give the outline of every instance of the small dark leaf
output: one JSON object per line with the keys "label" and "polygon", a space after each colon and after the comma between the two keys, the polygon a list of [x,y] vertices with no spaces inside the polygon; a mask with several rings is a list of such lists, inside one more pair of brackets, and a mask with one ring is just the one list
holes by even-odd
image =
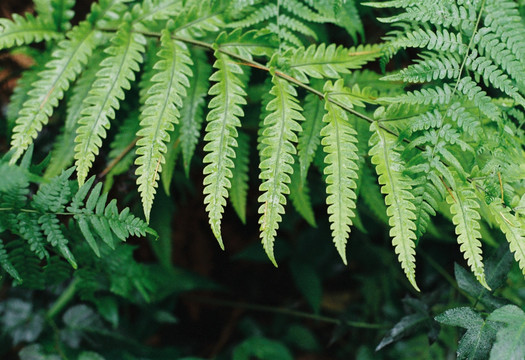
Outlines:
{"label": "small dark leaf", "polygon": [[41,314],[33,312],[33,307],[31,303],[18,299],[14,298],[6,301],[4,304],[3,314],[0,321],[5,332],[11,336],[15,345],[24,342],[34,342],[40,335],[44,326],[44,319]]}
{"label": "small dark leaf", "polygon": [[459,308],[450,309],[439,315],[435,319],[440,322],[447,325],[458,326],[467,329],[467,330],[459,342],[457,352],[458,359],[484,359],[488,358],[489,352],[495,339],[499,325],[492,321],[485,321],[479,314],[469,307],[461,307]]}
{"label": "small dark leaf", "polygon": [[506,300],[497,298],[494,296],[476,280],[472,273],[466,270],[462,267],[456,263],[454,268],[456,280],[460,289],[464,291],[469,295],[478,300],[486,307],[491,310],[495,309],[507,304]]}
{"label": "small dark leaf", "polygon": [[378,351],[382,349],[388,345],[415,333],[422,328],[427,327],[430,319],[428,314],[417,313],[405,316],[397,323],[396,323],[392,329],[390,329],[377,346],[375,350]]}
{"label": "small dark leaf", "polygon": [[295,285],[305,298],[315,313],[319,313],[322,297],[322,288],[321,279],[312,264],[301,262],[298,259],[290,263],[291,270]]}

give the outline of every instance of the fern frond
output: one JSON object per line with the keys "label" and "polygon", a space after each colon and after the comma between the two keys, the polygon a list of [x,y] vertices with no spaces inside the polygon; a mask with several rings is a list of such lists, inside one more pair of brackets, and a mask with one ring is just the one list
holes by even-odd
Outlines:
{"label": "fern frond", "polygon": [[290,70],[290,75],[305,83],[309,81],[308,77],[319,78],[339,78],[341,74],[348,74],[353,69],[358,69],[368,62],[376,59],[381,56],[381,45],[362,45],[352,48],[346,48],[332,44],[327,47],[324,43],[319,45],[312,45],[307,48],[289,49],[284,56],[287,62],[287,65]]}
{"label": "fern frond", "polygon": [[465,259],[479,282],[485,287],[490,290],[485,278],[484,267],[482,260],[482,253],[481,244],[479,240],[481,237],[479,221],[481,217],[478,210],[480,206],[476,200],[476,196],[470,188],[466,187],[461,187],[457,190],[453,191],[447,198],[447,202],[450,206],[450,210],[453,216],[452,221],[456,227],[457,240],[460,245],[460,249],[464,254]]}
{"label": "fern frond", "polygon": [[97,78],[84,102],[76,138],[75,155],[79,185],[83,184],[102,143],[102,139],[106,137],[106,132],[110,125],[110,119],[114,119],[115,111],[119,109],[119,101],[124,98],[124,90],[130,89],[130,83],[135,77],[134,73],[139,70],[139,65],[142,61],[141,55],[144,51],[145,37],[139,34],[132,33],[129,23],[124,22],[111,41],[112,45],[104,51],[109,55],[101,62],[101,68],[97,74]]}
{"label": "fern frond", "polygon": [[71,83],[78,75],[91,54],[96,44],[96,33],[87,22],[83,22],[69,32],[66,39],[61,41],[51,56],[52,60],[46,64],[46,69],[39,74],[40,79],[34,84],[33,89],[28,93],[29,98],[24,104],[19,113],[11,143],[12,148],[16,151],[11,160],[13,164],[28,147],[41,129],[47,122],[53,111]]}
{"label": "fern frond", "polygon": [[209,91],[210,95],[214,96],[209,104],[210,111],[207,117],[206,135],[204,139],[207,143],[204,148],[206,155],[203,161],[206,165],[203,172],[206,176],[204,180],[205,187],[203,192],[206,196],[204,201],[209,217],[209,222],[213,232],[221,247],[224,248],[220,228],[222,216],[228,195],[228,190],[231,186],[232,168],[234,164],[232,160],[236,155],[234,149],[237,145],[237,129],[241,124],[239,118],[245,114],[240,106],[246,104],[244,86],[243,82],[238,78],[242,73],[241,67],[232,61],[228,56],[216,51],[215,55],[217,59],[214,66],[217,70],[209,80],[216,81]]}
{"label": "fern frond", "polygon": [[67,106],[65,123],[61,133],[54,142],[50,160],[45,172],[45,177],[50,178],[58,175],[72,164],[74,160],[74,152],[76,132],[78,127],[78,120],[80,119],[83,100],[87,97],[91,89],[96,78],[96,74],[99,69],[99,63],[103,57],[95,55],[91,59],[94,61],[83,72],[73,88],[71,96],[67,100]]}
{"label": "fern frond", "polygon": [[461,55],[467,54],[468,45],[464,43],[460,32],[456,33],[445,29],[435,31],[427,28],[416,28],[416,29],[403,33],[392,41],[391,44],[394,48],[425,48],[429,50],[433,50],[447,52],[455,52]]}
{"label": "fern frond", "polygon": [[139,166],[135,172],[138,176],[137,183],[142,200],[145,216],[148,222],[160,172],[165,161],[163,154],[167,152],[166,142],[169,142],[170,136],[168,132],[174,129],[173,124],[178,122],[180,115],[179,109],[182,105],[183,99],[186,95],[186,89],[189,85],[188,78],[193,75],[189,66],[193,64],[185,45],[172,39],[169,30],[163,30],[161,37],[161,49],[158,54],[159,60],[154,67],[157,71],[151,80],[152,85],[147,94],[148,98],[142,112],[141,130],[136,134],[142,138],[137,142],[137,152],[138,157],[134,163]]}
{"label": "fern frond", "polygon": [[261,152],[262,161],[259,166],[261,170],[259,177],[263,182],[258,189],[264,193],[257,199],[261,204],[258,211],[261,215],[259,222],[263,247],[272,263],[277,266],[273,251],[273,246],[276,234],[286,202],[285,194],[289,193],[288,185],[291,180],[289,175],[293,170],[292,165],[294,161],[293,155],[297,152],[293,144],[298,141],[296,133],[302,130],[298,122],[304,120],[301,114],[302,110],[296,98],[297,94],[295,88],[285,80],[274,75],[272,79],[273,86],[269,93],[275,97],[268,104],[266,108],[268,114],[264,120],[264,129],[261,141],[264,145]]}
{"label": "fern frond", "polygon": [[[290,1],[285,1],[281,3],[282,7],[301,19],[311,22],[315,22],[319,23],[326,22],[328,19],[321,14],[311,9],[297,0],[288,0]],[[315,8],[315,6],[312,7]]]}
{"label": "fern frond", "polygon": [[41,229],[38,222],[38,215],[33,213],[28,213],[22,212],[17,215],[17,229],[23,239],[26,240],[29,245],[31,251],[35,253],[41,260],[49,257],[49,253],[45,247],[45,239]]}
{"label": "fern frond", "polygon": [[47,22],[28,13],[23,17],[17,14],[13,14],[13,20],[4,19],[0,19],[0,50],[6,49],[15,46],[20,46],[38,42],[59,39],[63,36],[51,22]]}
{"label": "fern frond", "polygon": [[100,252],[97,242],[96,237],[100,238],[111,248],[115,248],[115,238],[124,241],[130,236],[145,236],[147,232],[154,234],[152,230],[148,227],[147,223],[131,214],[128,207],[119,212],[116,204],[116,200],[112,200],[107,204],[107,193],[101,194],[102,183],[98,183],[95,187],[92,188],[95,178],[91,177],[78,189],[66,210],[73,215],[81,231],[90,247],[97,256],[100,256]]}
{"label": "fern frond", "polygon": [[356,181],[358,177],[357,154],[357,133],[350,125],[346,111],[328,100],[333,98],[344,101],[345,88],[342,80],[338,80],[333,86],[329,80],[324,87],[326,95],[325,107],[326,113],[322,120],[326,124],[321,131],[323,150],[327,154],[324,160],[326,165],[324,172],[327,186],[326,190],[329,219],[331,226],[333,240],[344,263],[347,264],[346,253],[346,243],[351,230],[352,220],[355,215],[354,210],[356,206],[355,202],[356,196],[355,192],[357,187]]}
{"label": "fern frond", "polygon": [[192,158],[199,140],[202,124],[204,118],[203,114],[205,102],[204,99],[209,88],[209,78],[212,70],[205,59],[205,54],[201,51],[194,50],[190,52],[195,64],[192,69],[194,75],[189,79],[190,83],[186,98],[180,111],[179,130],[183,161],[183,165],[187,176],[189,176],[189,171]]}
{"label": "fern frond", "polygon": [[250,139],[248,135],[240,131],[237,138],[238,147],[236,152],[236,156],[233,160],[234,164],[232,171],[231,186],[229,193],[229,197],[233,207],[244,225],[246,222],[246,208],[248,191],[249,171]]}
{"label": "fern frond", "polygon": [[439,56],[432,53],[423,56],[416,63],[408,66],[397,73],[383,77],[382,80],[391,81],[402,81],[412,83],[420,83],[429,82],[435,80],[441,80],[446,78],[451,79],[456,79],[460,74],[460,61],[455,53],[440,53]]}
{"label": "fern frond", "polygon": [[313,94],[309,94],[305,97],[304,112],[305,120],[302,126],[304,130],[299,134],[298,147],[297,145],[300,167],[301,181],[305,180],[311,163],[312,163],[315,153],[321,141],[321,137],[320,132],[323,126],[322,120],[325,114],[323,102],[318,97]]}
{"label": "fern frond", "polygon": [[278,47],[275,35],[265,30],[257,31],[242,31],[241,29],[237,29],[230,33],[223,32],[219,34],[215,42],[219,49],[229,51],[234,53],[245,59],[252,60],[253,56],[267,56],[269,59]]}
{"label": "fern frond", "polygon": [[397,139],[389,134],[375,122],[371,124],[371,131],[374,133],[370,139],[372,162],[376,167],[379,184],[382,185],[381,192],[386,195],[385,202],[389,219],[389,223],[391,227],[390,234],[394,248],[403,269],[407,277],[414,288],[419,291],[415,278],[415,246],[416,234],[414,233],[416,226],[414,222],[415,218],[415,207],[413,203],[414,197],[411,192],[412,187],[410,179],[403,175],[404,164],[400,156],[396,151]]}
{"label": "fern frond", "polygon": [[508,207],[504,207],[499,201],[494,201],[489,206],[492,215],[509,243],[510,250],[514,253],[514,256],[518,264],[524,275],[525,275],[525,229],[522,221],[521,225],[516,216],[511,213]]}

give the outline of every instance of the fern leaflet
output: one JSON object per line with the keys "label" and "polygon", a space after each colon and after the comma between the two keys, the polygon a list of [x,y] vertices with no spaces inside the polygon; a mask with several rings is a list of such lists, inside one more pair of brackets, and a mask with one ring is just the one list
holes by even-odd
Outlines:
{"label": "fern leaflet", "polygon": [[63,36],[52,23],[35,17],[29,13],[24,17],[17,14],[13,14],[13,20],[4,19],[0,19],[0,50],[9,48],[15,45],[20,46],[42,41],[48,41],[54,39],[59,39]]}
{"label": "fern leaflet", "polygon": [[374,133],[370,139],[371,148],[369,153],[372,157],[372,162],[376,167],[379,184],[382,185],[381,192],[386,195],[385,200],[387,207],[387,214],[389,218],[390,234],[394,248],[403,269],[408,279],[414,288],[419,291],[418,287],[415,280],[415,245],[416,235],[413,230],[416,230],[414,210],[416,210],[412,202],[414,198],[410,191],[412,187],[410,180],[403,174],[404,164],[400,156],[396,150],[397,139],[389,134],[375,122],[371,124],[371,131]]}
{"label": "fern leaflet", "polygon": [[182,106],[182,100],[186,95],[186,89],[189,85],[188,77],[193,76],[189,67],[192,63],[185,45],[172,39],[169,30],[163,30],[161,38],[161,49],[158,54],[159,60],[154,67],[157,71],[151,80],[152,85],[147,93],[148,98],[142,112],[141,130],[136,134],[142,138],[137,142],[137,158],[134,164],[139,165],[136,171],[138,188],[141,195],[145,216],[148,222],[160,172],[165,161],[163,154],[167,152],[165,142],[169,142],[170,136],[168,132],[174,129],[173,124],[179,121],[180,113],[178,109]]}
{"label": "fern leaflet", "polygon": [[288,185],[291,180],[289,174],[293,172],[292,165],[294,161],[293,155],[297,152],[292,142],[298,142],[296,133],[302,130],[298,122],[305,119],[301,114],[302,110],[296,98],[297,93],[294,87],[286,81],[274,75],[272,79],[273,86],[269,93],[275,97],[268,104],[266,108],[268,113],[263,122],[264,129],[261,142],[263,146],[261,153],[262,160],[259,166],[261,170],[259,177],[263,182],[258,189],[264,193],[257,200],[262,204],[259,208],[260,218],[259,222],[263,247],[272,263],[277,266],[274,255],[273,248],[276,234],[286,202],[285,194],[289,193]]}
{"label": "fern leaflet", "polygon": [[458,242],[468,264],[479,282],[485,287],[490,290],[490,289],[485,279],[484,268],[482,261],[481,244],[479,240],[481,238],[479,218],[481,217],[478,211],[479,205],[476,200],[476,197],[473,191],[466,187],[462,187],[457,190],[452,192],[447,198],[447,202],[451,205],[450,210],[453,215],[452,221],[456,226],[456,231]]}
{"label": "fern leaflet", "polygon": [[75,152],[78,180],[80,184],[84,183],[95,157],[98,153],[102,143],[101,139],[106,137],[106,131],[110,126],[110,119],[114,118],[115,112],[119,107],[119,101],[124,98],[124,89],[130,89],[130,81],[134,80],[134,74],[139,68],[138,64],[142,61],[141,55],[144,51],[145,38],[141,34],[132,33],[129,23],[123,23],[112,40],[112,45],[105,51],[109,56],[102,61],[101,68],[97,74],[97,79],[94,84],[83,104],[82,116],[79,120],[80,126],[77,130]]}
{"label": "fern leaflet", "polygon": [[321,131],[323,150],[327,154],[324,160],[326,166],[323,171],[326,176],[328,213],[331,226],[333,240],[344,263],[347,264],[346,253],[346,245],[352,223],[352,218],[356,216],[353,210],[356,206],[355,202],[356,196],[355,192],[357,187],[356,181],[358,176],[357,155],[357,133],[350,125],[347,114],[342,108],[327,100],[335,99],[344,101],[345,90],[343,80],[339,80],[334,84],[327,82],[324,88],[326,95],[325,107],[326,113],[322,121],[326,124]]}
{"label": "fern leaflet", "polygon": [[208,91],[213,97],[209,104],[210,111],[207,117],[206,135],[204,139],[207,143],[204,148],[207,153],[203,161],[206,165],[203,172],[206,176],[204,180],[205,187],[203,192],[206,196],[204,201],[212,230],[221,247],[224,248],[220,228],[222,216],[228,195],[228,190],[231,186],[232,169],[234,165],[232,158],[236,157],[234,149],[237,145],[237,129],[241,124],[239,118],[245,114],[240,106],[246,104],[244,86],[238,76],[242,74],[242,70],[240,66],[232,61],[228,56],[216,51],[215,55],[217,59],[214,66],[217,70],[209,80],[218,82]]}

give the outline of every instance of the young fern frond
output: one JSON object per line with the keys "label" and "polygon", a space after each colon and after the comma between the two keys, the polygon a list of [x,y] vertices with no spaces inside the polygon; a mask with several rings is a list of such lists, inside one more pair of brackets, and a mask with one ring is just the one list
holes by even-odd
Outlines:
{"label": "young fern frond", "polygon": [[237,139],[238,147],[236,151],[236,156],[233,160],[234,164],[232,171],[231,188],[229,192],[229,198],[233,207],[244,225],[246,222],[246,209],[248,193],[249,172],[250,140],[249,136],[243,132],[239,131]]}
{"label": "young fern frond", "polygon": [[137,158],[134,164],[139,165],[136,171],[138,188],[141,196],[146,219],[148,223],[159,176],[165,161],[163,154],[167,152],[166,142],[169,142],[170,136],[168,132],[174,130],[174,124],[178,123],[180,116],[179,108],[183,106],[183,99],[186,95],[186,89],[189,85],[189,79],[192,75],[190,67],[192,62],[185,44],[172,40],[169,30],[164,30],[160,39],[161,49],[158,54],[159,60],[154,67],[156,72],[151,79],[151,86],[147,93],[147,99],[142,114],[141,129],[136,135],[142,138],[137,142]]}
{"label": "young fern frond", "polygon": [[462,187],[454,191],[447,197],[447,202],[450,206],[450,212],[453,214],[452,221],[456,227],[457,240],[460,245],[460,249],[464,254],[465,259],[479,282],[485,287],[490,290],[490,288],[486,281],[482,259],[482,253],[481,244],[479,240],[481,237],[479,221],[481,217],[479,213],[479,205],[477,201],[476,196],[470,188]]}
{"label": "young fern frond", "polygon": [[54,24],[57,30],[60,31],[69,30],[70,22],[74,15],[73,7],[75,6],[75,0],[33,0],[35,5],[35,10],[37,13],[39,18],[47,22]]}
{"label": "young fern frond", "polygon": [[27,45],[36,42],[55,40],[63,37],[63,34],[57,30],[56,26],[51,21],[45,21],[39,17],[36,18],[29,13],[24,17],[17,14],[13,14],[13,20],[9,20],[4,18],[0,19],[0,50],[2,50],[15,46]]}
{"label": "young fern frond", "polygon": [[346,244],[352,225],[352,218],[356,216],[353,210],[357,207],[355,203],[358,173],[357,157],[357,133],[350,124],[347,113],[341,108],[328,100],[332,99],[344,102],[346,93],[342,79],[338,80],[335,84],[327,82],[324,88],[326,101],[325,106],[326,113],[323,118],[325,125],[321,131],[323,149],[326,154],[324,161],[326,165],[323,172],[326,176],[326,188],[329,219],[331,226],[333,240],[340,256],[345,264],[347,264],[346,253]]}
{"label": "young fern frond", "polygon": [[376,167],[376,171],[378,175],[378,181],[381,186],[381,193],[386,194],[385,201],[387,208],[387,215],[389,216],[390,234],[394,248],[403,269],[408,279],[414,288],[419,291],[415,278],[415,246],[416,234],[413,232],[416,230],[414,210],[416,210],[413,203],[414,197],[411,192],[412,187],[410,179],[405,176],[403,172],[405,166],[399,154],[396,149],[397,143],[397,139],[388,133],[375,122],[371,124],[371,131],[374,133],[370,139],[370,154],[372,157],[372,162]]}
{"label": "young fern frond", "polygon": [[61,41],[51,56],[52,60],[46,64],[46,69],[40,73],[39,78],[28,95],[29,97],[20,111],[13,133],[11,145],[15,152],[11,160],[12,165],[17,160],[33,141],[42,127],[47,123],[50,116],[72,81],[76,78],[86,63],[97,43],[96,32],[89,23],[83,22],[69,32],[66,39]]}
{"label": "young fern frond", "polygon": [[304,120],[301,108],[296,98],[297,93],[294,87],[285,80],[274,75],[272,79],[273,86],[269,93],[274,97],[268,104],[266,108],[268,113],[263,122],[264,130],[261,137],[262,148],[261,153],[261,162],[258,167],[262,170],[259,177],[263,182],[258,189],[264,193],[257,199],[261,205],[258,210],[261,215],[259,222],[260,226],[262,244],[269,258],[276,267],[277,265],[273,250],[275,238],[280,223],[286,202],[285,194],[289,194],[288,185],[291,181],[290,176],[293,170],[294,157],[296,149],[293,143],[297,141],[297,133],[302,130],[298,121]]}
{"label": "young fern frond", "polygon": [[101,62],[101,68],[97,74],[97,78],[84,102],[81,112],[82,116],[78,121],[80,125],[77,131],[75,155],[79,185],[83,184],[102,143],[102,139],[106,137],[106,132],[110,126],[110,120],[115,117],[115,111],[119,109],[119,101],[124,99],[124,90],[130,89],[130,82],[135,79],[134,73],[139,70],[139,65],[142,61],[142,54],[145,50],[144,45],[146,41],[142,34],[133,33],[129,24],[124,22],[111,41],[112,45],[104,51],[109,55]]}
{"label": "young fern frond", "polygon": [[217,51],[215,52],[216,60],[214,66],[217,70],[209,80],[217,82],[209,89],[209,95],[214,96],[209,104],[210,111],[207,117],[206,135],[203,140],[207,142],[204,148],[206,155],[203,161],[206,165],[203,172],[205,176],[204,183],[205,204],[209,217],[209,222],[213,232],[221,248],[224,248],[221,232],[221,220],[229,190],[231,186],[232,170],[234,166],[232,159],[236,157],[235,150],[237,143],[236,139],[238,135],[237,128],[241,125],[239,117],[245,116],[241,106],[246,104],[244,86],[243,82],[239,78],[243,72],[240,66],[231,60],[228,56]]}

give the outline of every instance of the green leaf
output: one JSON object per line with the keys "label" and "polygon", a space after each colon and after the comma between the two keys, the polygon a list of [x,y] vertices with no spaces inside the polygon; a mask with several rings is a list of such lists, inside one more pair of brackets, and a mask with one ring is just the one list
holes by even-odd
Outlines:
{"label": "green leaf", "polygon": [[489,315],[488,320],[502,323],[505,325],[497,331],[496,340],[490,354],[490,359],[499,360],[517,360],[525,358],[525,314],[523,310],[514,305],[507,305],[495,310]]}
{"label": "green leaf", "polygon": [[447,310],[441,314],[436,316],[435,320],[443,324],[462,327],[467,330],[459,341],[457,351],[457,359],[487,359],[491,348],[496,338],[496,333],[499,327],[497,323],[488,320],[484,320],[479,314],[469,307],[460,307]]}
{"label": "green leaf", "polygon": [[324,87],[325,95],[325,107],[326,113],[322,120],[326,124],[321,131],[323,149],[326,156],[324,160],[326,166],[324,170],[327,186],[326,190],[329,219],[331,226],[333,240],[344,263],[347,264],[346,253],[346,244],[351,230],[352,220],[355,216],[353,209],[357,208],[355,202],[358,172],[357,159],[357,133],[350,124],[346,111],[329,100],[345,101],[345,90],[343,80],[339,80],[334,84],[327,82]]}
{"label": "green leaf", "polygon": [[388,133],[375,122],[371,124],[371,131],[374,133],[370,139],[372,163],[376,165],[376,170],[382,193],[386,194],[385,201],[387,208],[387,214],[389,218],[390,234],[394,248],[403,269],[408,279],[415,289],[419,291],[415,278],[415,245],[416,235],[413,231],[416,229],[414,212],[415,208],[412,202],[414,197],[410,192],[412,188],[410,179],[405,176],[403,172],[405,165],[396,149],[397,144],[397,139]]}
{"label": "green leaf", "polygon": [[179,110],[186,95],[186,89],[189,85],[188,78],[193,75],[189,67],[192,63],[185,44],[171,39],[171,33],[167,30],[163,30],[161,37],[161,48],[158,53],[159,61],[153,66],[156,71],[151,79],[151,86],[147,92],[147,98],[141,116],[141,129],[137,134],[140,138],[137,143],[137,158],[134,163],[139,166],[136,171],[138,188],[141,196],[146,219],[149,223],[150,214],[160,173],[165,162],[164,154],[168,150],[166,144],[170,139],[169,132],[174,130],[174,124],[178,123],[180,116]]}
{"label": "green leaf", "polygon": [[246,104],[244,86],[239,77],[243,72],[240,66],[231,60],[228,56],[216,50],[215,55],[217,59],[214,66],[217,70],[209,80],[216,81],[209,91],[209,95],[213,96],[209,104],[210,111],[207,117],[206,135],[203,140],[207,142],[204,148],[206,155],[203,161],[206,165],[203,172],[205,176],[204,183],[205,187],[203,192],[205,196],[204,201],[212,230],[222,249],[224,249],[221,232],[221,220],[229,190],[231,186],[232,170],[234,166],[232,159],[236,157],[234,148],[237,147],[237,129],[241,124],[240,119],[244,114],[241,106]]}
{"label": "green leaf", "polygon": [[314,212],[310,198],[310,191],[307,180],[300,179],[300,173],[299,164],[296,160],[293,165],[293,171],[291,175],[291,182],[289,187],[290,191],[290,198],[294,207],[297,211],[312,227],[316,227],[316,224]]}
{"label": "green leaf", "polygon": [[13,21],[5,18],[0,19],[0,50],[12,47],[13,45],[20,46],[30,44],[34,42],[47,41],[54,39],[59,39],[63,36],[59,31],[58,33],[56,27],[53,23],[44,20],[40,17],[36,18],[28,12],[25,17],[15,14],[12,15]]}
{"label": "green leaf", "polygon": [[83,104],[82,116],[79,120],[80,126],[77,130],[75,152],[78,180],[81,186],[85,181],[92,164],[102,144],[102,139],[106,137],[106,133],[110,126],[110,119],[115,118],[115,111],[119,109],[119,101],[125,98],[124,91],[130,88],[130,82],[135,80],[135,74],[139,69],[139,65],[143,60],[141,55],[145,50],[144,45],[146,41],[143,35],[131,32],[130,24],[124,22],[111,40],[111,45],[105,51],[108,56],[103,60],[95,82]]}
{"label": "green leaf", "polygon": [[269,258],[275,266],[277,266],[273,252],[273,247],[277,230],[282,219],[281,215],[284,211],[286,200],[285,194],[289,194],[290,175],[293,171],[294,155],[296,151],[293,143],[298,141],[296,133],[302,130],[298,122],[305,119],[301,114],[302,110],[296,98],[297,93],[294,87],[286,81],[274,75],[272,79],[273,86],[269,93],[275,97],[268,104],[266,108],[268,113],[263,122],[264,130],[260,141],[264,146],[261,152],[261,162],[259,166],[261,172],[259,177],[263,182],[258,189],[264,193],[257,199],[261,205],[258,210],[261,215],[259,222],[260,226],[260,234],[263,246]]}
{"label": "green leaf", "polygon": [[46,65],[46,69],[39,74],[40,79],[35,83],[28,95],[29,97],[21,109],[13,131],[11,145],[15,152],[11,160],[11,164],[15,163],[36,137],[42,126],[46,124],[54,109],[63,97],[71,82],[75,80],[90,56],[96,44],[96,33],[87,22],[83,22],[67,33],[67,39],[61,41],[51,55],[51,60]]}
{"label": "green leaf", "polygon": [[450,210],[453,215],[452,221],[456,226],[456,233],[458,236],[457,240],[460,245],[460,249],[464,254],[465,259],[479,282],[490,291],[490,288],[485,279],[485,274],[482,259],[480,237],[481,239],[480,226],[479,221],[481,217],[477,209],[480,207],[477,201],[474,193],[469,187],[460,187],[457,191],[453,191],[447,198],[447,202],[451,205]]}

